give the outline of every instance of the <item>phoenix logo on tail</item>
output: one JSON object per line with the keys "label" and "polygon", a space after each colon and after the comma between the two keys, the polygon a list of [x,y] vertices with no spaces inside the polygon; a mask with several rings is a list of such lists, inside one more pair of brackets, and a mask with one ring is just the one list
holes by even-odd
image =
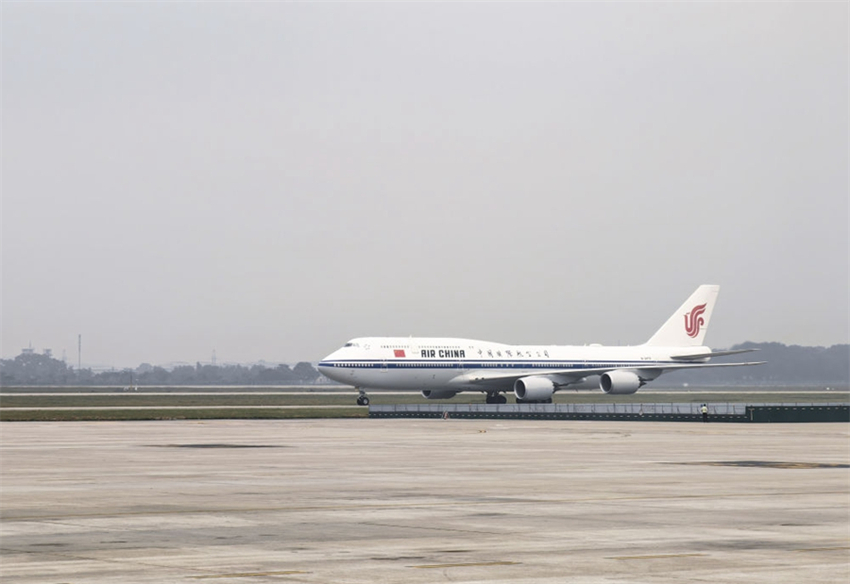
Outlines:
{"label": "phoenix logo on tail", "polygon": [[694,338],[698,335],[701,327],[704,323],[704,320],[701,315],[706,311],[706,304],[702,304],[694,307],[689,314],[684,314],[685,326],[685,331],[689,337]]}

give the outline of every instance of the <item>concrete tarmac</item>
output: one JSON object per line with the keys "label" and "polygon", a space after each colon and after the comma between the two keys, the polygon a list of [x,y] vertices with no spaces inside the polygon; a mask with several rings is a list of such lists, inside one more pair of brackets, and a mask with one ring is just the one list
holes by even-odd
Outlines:
{"label": "concrete tarmac", "polygon": [[451,582],[594,583],[608,582],[843,583],[850,581],[850,424],[732,424],[554,421],[380,419],[324,419],[320,420],[0,423],[0,579],[5,582],[34,583],[304,582],[308,583]]}

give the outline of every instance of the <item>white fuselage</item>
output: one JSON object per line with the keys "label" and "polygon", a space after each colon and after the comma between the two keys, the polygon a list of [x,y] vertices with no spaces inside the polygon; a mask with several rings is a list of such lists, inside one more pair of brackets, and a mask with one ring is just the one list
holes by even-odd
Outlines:
{"label": "white fuselage", "polygon": [[519,403],[550,403],[556,391],[597,387],[609,395],[631,394],[666,371],[697,368],[757,365],[761,363],[707,363],[713,357],[749,352],[751,348],[713,352],[703,343],[719,290],[719,285],[700,285],[688,298],[644,344],[635,346],[573,346],[513,345],[457,338],[376,337],[354,339],[318,363],[319,372],[331,379],[360,388],[359,405],[369,405],[364,389],[420,390],[427,399],[447,399],[462,391],[479,391],[487,394],[487,403],[506,403],[504,393],[513,391]]}
{"label": "white fuselage", "polygon": [[[571,389],[598,387],[599,368],[627,371],[634,367],[640,367],[644,375],[652,378],[650,366],[658,363],[658,375],[667,366],[677,364],[670,355],[700,354],[711,350],[706,347],[662,347],[645,345],[616,347],[595,345],[583,346],[512,345],[467,339],[448,338],[376,337],[354,339],[318,363],[319,372],[331,379],[360,388],[407,390],[483,390],[477,379],[506,374],[512,377],[543,375],[557,371],[559,376],[567,372],[580,381],[569,384]],[[582,370],[594,370],[585,377],[581,375]]]}

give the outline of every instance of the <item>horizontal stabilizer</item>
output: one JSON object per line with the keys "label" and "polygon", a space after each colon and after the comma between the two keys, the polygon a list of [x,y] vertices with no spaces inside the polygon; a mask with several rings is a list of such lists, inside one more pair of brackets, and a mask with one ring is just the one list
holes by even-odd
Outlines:
{"label": "horizontal stabilizer", "polygon": [[725,363],[703,363],[690,365],[689,367],[685,364],[677,368],[668,366],[664,367],[665,370],[681,369],[686,368],[695,368],[718,367],[752,366],[767,364],[766,360],[758,362],[747,362]]}
{"label": "horizontal stabilizer", "polygon": [[671,359],[686,361],[697,360],[707,358],[726,356],[758,351],[757,347],[752,349],[746,349],[723,351],[719,351],[689,355],[670,356]]}

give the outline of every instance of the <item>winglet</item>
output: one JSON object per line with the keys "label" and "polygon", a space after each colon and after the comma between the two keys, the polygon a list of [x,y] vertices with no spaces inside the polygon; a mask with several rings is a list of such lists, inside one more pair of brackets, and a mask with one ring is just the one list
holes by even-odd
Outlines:
{"label": "winglet", "polygon": [[701,285],[650,339],[644,344],[654,346],[683,347],[693,347],[702,346],[719,291],[719,285]]}

